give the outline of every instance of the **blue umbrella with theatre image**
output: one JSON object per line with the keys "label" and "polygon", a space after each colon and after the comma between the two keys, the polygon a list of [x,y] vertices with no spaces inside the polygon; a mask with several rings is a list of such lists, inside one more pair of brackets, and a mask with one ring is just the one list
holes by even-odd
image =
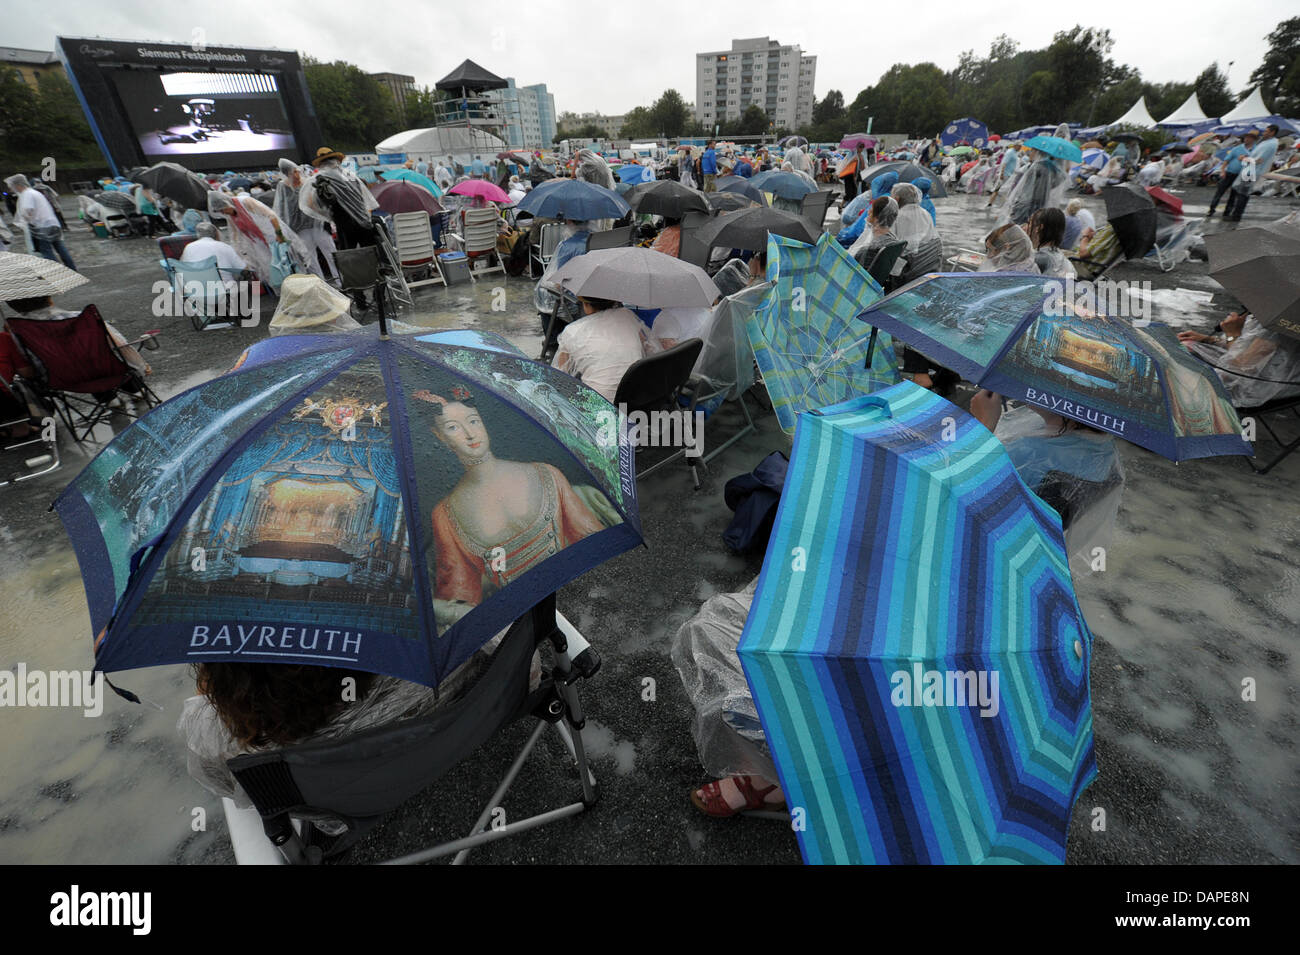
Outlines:
{"label": "blue umbrella with theatre image", "polygon": [[1033,273],[933,273],[871,304],[858,318],[877,331],[889,333],[978,386],[1023,401],[1118,436],[1175,461],[1209,456],[1253,453],[1232,403],[1212,370],[1189,355],[1168,326],[1152,323],[1143,327],[1099,310],[1094,288]]}
{"label": "blue umbrella with theatre image", "polygon": [[176,396],[117,435],[54,503],[76,550],[90,605],[97,670],[109,672],[159,664],[236,661],[334,666],[381,673],[434,687],[503,628],[568,581],[641,541],[631,447],[613,406],[581,382],[488,341],[470,348],[474,338],[399,336],[388,339],[362,332],[346,335],[283,336],[231,372]]}

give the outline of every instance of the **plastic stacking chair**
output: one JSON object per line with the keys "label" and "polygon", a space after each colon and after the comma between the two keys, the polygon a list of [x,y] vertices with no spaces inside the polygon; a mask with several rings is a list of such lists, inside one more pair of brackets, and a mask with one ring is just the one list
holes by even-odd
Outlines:
{"label": "plastic stacking chair", "polygon": [[[287,863],[315,864],[349,849],[384,816],[432,785],[517,719],[536,718],[536,726],[467,836],[404,855],[389,862],[410,865],[454,854],[460,864],[474,847],[583,812],[598,800],[596,781],[588,766],[582,735],[586,718],[577,692],[577,680],[591,677],[599,669],[599,656],[556,609],[553,594],[518,620],[503,638],[483,675],[462,698],[425,716],[378,727],[341,739],[309,743],[235,757],[227,764],[259,815],[265,835]],[[554,726],[577,770],[577,800],[561,807],[511,822],[507,828],[491,828],[490,821],[547,725]],[[555,664],[535,691],[528,690],[533,652],[548,639],[553,644]],[[225,804],[232,831],[248,831],[231,802]],[[345,828],[339,835],[326,835],[316,824],[325,819]]]}
{"label": "plastic stacking chair", "polygon": [[538,224],[533,228],[537,229],[537,240],[530,248],[530,261],[535,264],[543,272],[551,261],[560,242],[560,223],[547,222]]}
{"label": "plastic stacking chair", "polygon": [[[96,307],[89,305],[75,317],[51,321],[20,318],[6,318],[6,326],[24,352],[32,359],[38,373],[37,380],[30,383],[33,390],[44,403],[54,408],[78,444],[88,440],[96,426],[108,420],[114,411],[112,404],[123,390],[141,399],[151,408],[159,403],[159,398],[128,364],[111,338]],[[150,332],[137,341],[128,343],[133,347],[157,349],[156,332]],[[120,408],[129,417],[137,416]]]}
{"label": "plastic stacking chair", "polygon": [[[633,363],[624,374],[617,389],[614,403],[618,408],[649,413],[671,411],[690,416],[693,424],[696,402],[687,391],[692,372],[704,344],[698,337],[683,341],[671,348]],[[700,487],[698,472],[699,459],[687,458],[687,448],[681,448],[664,459],[638,473],[638,478],[646,476],[674,461],[685,458],[688,462],[696,489]],[[684,394],[689,400],[684,408],[679,400]]]}
{"label": "plastic stacking chair", "polygon": [[415,287],[432,284],[446,284],[437,260],[436,249],[433,241],[428,213],[416,212],[398,213],[393,216],[393,228],[397,256],[408,286]]}
{"label": "plastic stacking chair", "polygon": [[[495,208],[471,208],[464,211],[464,234],[465,246],[464,251],[470,260],[470,274],[473,279],[476,271],[487,273],[499,270],[505,276],[505,267],[497,248],[497,243],[499,215]],[[474,261],[484,257],[490,263],[486,268],[475,270]],[[496,264],[490,264],[494,259]]]}

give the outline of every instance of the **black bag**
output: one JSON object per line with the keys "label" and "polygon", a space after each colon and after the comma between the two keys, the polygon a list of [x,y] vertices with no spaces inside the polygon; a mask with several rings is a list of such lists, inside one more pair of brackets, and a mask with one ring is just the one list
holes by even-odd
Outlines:
{"label": "black bag", "polygon": [[735,512],[735,516],[723,535],[723,541],[732,550],[742,554],[758,550],[765,550],[772,530],[789,462],[785,454],[778,451],[770,454],[749,473],[730,479],[724,487],[724,501]]}

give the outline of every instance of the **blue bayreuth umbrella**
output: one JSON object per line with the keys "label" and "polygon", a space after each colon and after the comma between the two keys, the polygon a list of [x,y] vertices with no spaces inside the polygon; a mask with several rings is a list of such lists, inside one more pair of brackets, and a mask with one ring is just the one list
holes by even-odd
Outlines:
{"label": "blue bayreuth umbrella", "polygon": [[867,368],[867,343],[862,340],[861,329],[851,318],[883,295],[879,285],[832,236],[824,232],[814,245],[774,235],[768,237],[767,280],[773,287],[746,320],[746,330],[780,425],[788,433],[794,433],[798,413],[822,407],[893,384],[899,380],[898,366],[889,335],[879,336]]}
{"label": "blue bayreuth umbrella", "polygon": [[1075,162],[1082,161],[1082,150],[1078,145],[1069,140],[1054,136],[1046,136],[1040,135],[1027,140],[1024,144],[1026,148],[1031,148],[1055,158]]}
{"label": "blue bayreuth umbrella", "polygon": [[579,382],[488,340],[482,349],[406,336],[386,339],[360,333],[276,338],[233,371],[174,397],[118,435],[62,493],[55,505],[72,539],[85,582],[95,643],[95,669],[107,672],[159,664],[238,660],[350,667],[435,686],[501,629],[567,581],[640,541],[631,450],[608,401]]}
{"label": "blue bayreuth umbrella", "polygon": [[587,221],[595,219],[620,218],[630,210],[627,202],[615,192],[602,186],[576,179],[547,180],[535,186],[516,206],[516,212],[526,212],[537,218],[566,219],[578,221]]}
{"label": "blue bayreuth umbrella", "polygon": [[1253,453],[1231,402],[1214,372],[1191,356],[1168,326],[1153,324],[1143,329],[1100,312],[1086,298],[1092,287],[1043,276],[1014,273],[933,274],[874,303],[859,319],[887,332],[983,388],[1033,404],[1113,434],[1174,460],[1220,455]]}
{"label": "blue bayreuth umbrella", "polygon": [[751,179],[753,186],[764,192],[769,192],[782,198],[798,200],[811,193],[817,192],[819,188],[797,175],[777,170],[770,170],[754,175]]}
{"label": "blue bayreuth umbrella", "polygon": [[942,146],[950,146],[963,143],[979,148],[983,147],[988,141],[989,134],[987,126],[981,121],[969,117],[952,121],[943,131],[940,135],[940,142]]}
{"label": "blue bayreuth umbrella", "polygon": [[807,863],[1063,863],[1071,806],[1095,776],[1089,684],[1092,639],[1074,594],[1058,515],[1022,483],[1000,442],[971,416],[922,388],[908,382],[801,417],[767,556],[738,650],[788,805],[805,811],[798,842]]}

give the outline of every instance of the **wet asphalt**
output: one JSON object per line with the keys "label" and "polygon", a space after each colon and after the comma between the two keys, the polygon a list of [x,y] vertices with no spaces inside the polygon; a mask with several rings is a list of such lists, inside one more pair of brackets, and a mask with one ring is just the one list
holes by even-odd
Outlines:
{"label": "wet asphalt", "polygon": [[[1092,671],[1098,778],[1075,807],[1067,850],[1070,864],[1300,862],[1296,636],[1300,633],[1300,521],[1295,503],[1300,453],[1266,477],[1256,477],[1242,461],[1221,459],[1177,465],[1127,446],[1128,486],[1115,544],[1117,572],[1077,584],[1097,642]],[[673,632],[713,593],[739,590],[761,569],[762,555],[732,555],[720,538],[732,516],[722,500],[723,483],[789,443],[763,405],[761,387],[749,403],[760,429],[713,462],[697,492],[685,467],[670,467],[638,483],[646,545],[599,566],[560,592],[559,607],[600,650],[604,667],[581,689],[589,718],[585,735],[601,790],[598,805],[582,815],[476,850],[470,861],[498,863],[799,863],[799,851],[789,825],[764,819],[707,819],[691,806],[687,794],[704,780],[690,731],[690,705],[667,652]],[[156,371],[151,384],[165,397],[227,369],[266,328],[194,331],[185,319],[158,319],[151,313],[152,285],[163,277],[152,239],[95,240],[67,202],[72,256],[92,283],[57,300],[68,308],[92,302],[129,337],[161,326],[161,350],[146,355]],[[530,728],[521,722],[382,824],[342,861],[371,863],[466,833]],[[502,332],[533,355],[541,342],[530,279],[497,277],[471,287],[420,289],[411,322],[432,327],[471,326]],[[87,460],[69,444],[59,473],[0,492],[0,560],[9,564],[75,566],[62,525],[46,506]],[[549,730],[503,803],[508,821],[576,800],[578,785]],[[974,246],[993,220],[974,196],[939,201],[940,227],[949,245]],[[212,830],[155,861],[233,862],[217,803],[195,785],[195,803],[210,807]],[[1215,288],[1202,261],[1189,261],[1168,275],[1140,262],[1123,265],[1113,277],[1150,281],[1155,288]],[[1255,198],[1242,225],[1279,216],[1298,204]],[[722,441],[738,426],[739,415],[729,408],[710,421],[705,441]],[[1235,687],[1242,674],[1256,675],[1268,705],[1243,704]],[[1221,294],[1194,326],[1208,328],[1231,302]],[[1206,496],[1228,502],[1213,522],[1196,515]],[[1209,190],[1186,189],[1188,213],[1204,212]],[[494,312],[488,303],[493,287],[505,288],[507,309]],[[58,633],[60,639],[85,639],[85,666],[90,664],[89,634]],[[1203,590],[1212,587],[1216,604],[1202,611]],[[111,843],[93,861],[113,861]],[[180,741],[170,756],[184,764]],[[107,707],[130,706],[110,697]]]}

